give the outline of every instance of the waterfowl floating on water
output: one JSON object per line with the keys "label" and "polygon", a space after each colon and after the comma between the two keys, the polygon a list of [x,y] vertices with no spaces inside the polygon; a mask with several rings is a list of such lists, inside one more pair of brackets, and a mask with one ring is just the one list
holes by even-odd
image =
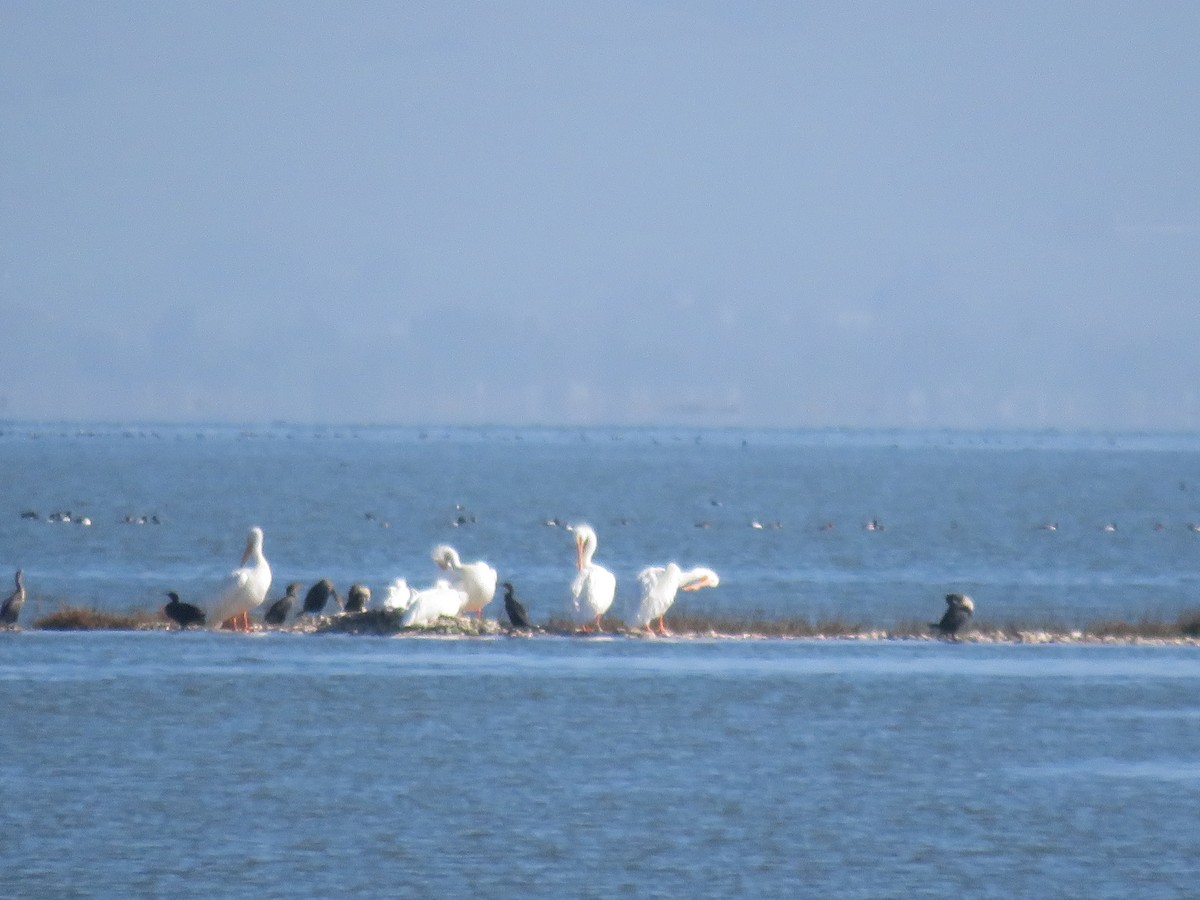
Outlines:
{"label": "waterfowl floating on water", "polygon": [[23,570],[19,569],[14,573],[15,589],[0,605],[0,624],[8,626],[15,625],[26,598],[26,592],[23,577]]}
{"label": "waterfowl floating on water", "polygon": [[713,570],[703,567],[697,567],[684,571],[673,561],[664,566],[647,567],[639,573],[638,578],[643,587],[643,595],[640,605],[633,618],[633,626],[653,632],[652,622],[657,620],[660,634],[669,635],[662,618],[673,603],[678,590],[691,591],[706,587],[715,587],[719,585],[719,578]]}
{"label": "waterfowl floating on water", "polygon": [[483,561],[468,563],[461,562],[458,552],[451,546],[443,544],[435,547],[432,552],[432,558],[439,568],[452,573],[456,587],[467,595],[467,600],[460,612],[474,613],[482,619],[484,607],[494,598],[498,577],[496,570]]}
{"label": "waterfowl floating on water", "polygon": [[263,530],[256,526],[250,529],[241,561],[241,567],[231,572],[215,596],[204,606],[208,628],[218,629],[226,622],[233,621],[232,627],[249,630],[248,614],[259,607],[264,601],[271,582],[271,569],[263,553]]}
{"label": "waterfowl floating on water", "polygon": [[581,524],[574,527],[577,556],[576,561],[578,572],[571,584],[571,589],[575,611],[593,621],[597,631],[601,630],[601,617],[611,608],[615,595],[616,579],[612,572],[592,561],[598,545],[598,539],[595,531],[590,525]]}

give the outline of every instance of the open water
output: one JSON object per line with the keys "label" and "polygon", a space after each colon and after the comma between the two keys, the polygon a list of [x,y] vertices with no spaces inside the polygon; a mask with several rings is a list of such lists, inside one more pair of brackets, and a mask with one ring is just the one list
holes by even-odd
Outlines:
{"label": "open water", "polygon": [[[624,638],[393,639],[270,633],[51,633],[28,629],[0,635],[0,896],[774,896],[1195,897],[1200,789],[1200,665],[1195,647],[1018,646],[924,642],[702,641]],[[22,619],[70,600],[113,608],[156,607],[171,587],[194,599],[236,564],[247,526],[262,525],[277,585],[327,576],[341,584],[433,579],[430,546],[446,540],[515,581],[536,619],[564,611],[574,557],[570,535],[544,521],[588,519],[601,533],[597,559],[618,573],[618,604],[636,602],[632,573],[650,562],[706,563],[722,575],[721,587],[688,598],[694,610],[817,617],[828,613],[878,623],[935,617],[946,589],[972,593],[980,620],[1084,623],[1105,617],[1171,617],[1198,606],[1193,564],[1200,542],[1200,441],[1194,437],[900,433],[327,429],[7,427],[0,436],[0,567],[24,566],[31,595]],[[92,526],[45,521],[67,509]]]}
{"label": "open water", "polygon": [[[198,601],[237,563],[249,525],[261,525],[279,596],[285,583],[331,577],[343,590],[357,580],[379,593],[397,576],[424,587],[438,574],[428,555],[435,543],[451,542],[466,560],[485,558],[515,585],[536,619],[567,613],[575,556],[572,536],[546,521],[589,521],[600,534],[596,560],[618,575],[616,615],[637,605],[636,572],[650,564],[708,565],[721,575],[722,586],[679,599],[693,610],[741,615],[836,617],[880,625],[936,617],[948,590],[969,592],[982,622],[1081,625],[1103,618],[1172,618],[1200,602],[1200,452],[1200,435],[1156,436],[909,432],[782,432],[654,430],[471,430],[158,427],[9,427],[0,431],[0,572],[25,568],[32,610],[48,611],[64,601],[118,609],[161,606],[167,589]],[[46,522],[55,511],[90,518],[91,527]],[[884,530],[864,529],[874,519]]]}

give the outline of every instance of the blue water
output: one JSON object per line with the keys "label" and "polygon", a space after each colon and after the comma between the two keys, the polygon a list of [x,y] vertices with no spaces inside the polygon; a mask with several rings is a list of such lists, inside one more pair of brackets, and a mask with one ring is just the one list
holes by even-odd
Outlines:
{"label": "blue water", "polygon": [[445,640],[191,633],[73,634],[0,635],[0,684],[5,700],[0,777],[0,896],[778,896],[1179,897],[1195,895],[1195,811],[1200,800],[1200,670],[1194,648],[829,642],[522,639]]}
{"label": "blue water", "polygon": [[[624,638],[376,638],[278,633],[51,633],[30,629],[0,635],[0,896],[714,896],[1176,897],[1196,895],[1195,811],[1200,803],[1200,661],[1195,647],[1021,646],[911,642],[703,641]],[[1200,437],[910,433],[459,430],[158,427],[145,429],[7,426],[0,435],[0,569],[25,568],[31,596],[23,618],[68,600],[117,609],[160,606],[167,588],[197,598],[236,563],[247,526],[262,525],[277,585],[329,576],[341,584],[433,579],[429,548],[446,540],[515,581],[536,619],[565,611],[575,552],[569,534],[544,520],[586,518],[600,530],[600,560],[619,575],[618,603],[634,601],[633,572],[666,559],[716,568],[722,585],[687,598],[693,609],[769,615],[849,615],[880,624],[935,616],[947,589],[972,592],[983,622],[1025,618],[1078,625],[1108,616],[1170,618],[1195,607]],[[90,528],[44,521],[66,509],[92,519]],[[161,525],[125,525],[124,516],[158,515]]]}
{"label": "blue water", "polygon": [[[777,432],[653,430],[471,430],[158,427],[151,429],[8,426],[0,435],[0,572],[25,567],[32,611],[48,611],[64,601],[119,609],[159,607],[166,589],[197,600],[236,564],[249,525],[263,526],[278,595],[288,581],[364,582],[378,593],[398,575],[423,586],[437,576],[428,551],[443,540],[457,546],[465,559],[486,559],[515,584],[536,619],[566,613],[575,557],[571,535],[544,522],[589,520],[601,535],[596,559],[618,575],[617,615],[637,604],[636,571],[669,560],[715,568],[723,585],[679,600],[697,611],[769,615],[840,616],[883,626],[937,615],[945,592],[958,589],[974,596],[979,621],[1081,625],[1105,618],[1171,618],[1200,604],[1200,535],[1187,527],[1200,521],[1200,437],[916,432]],[[89,529],[44,521],[61,509],[92,519]],[[156,515],[162,525],[126,525],[124,518]],[[884,531],[863,530],[873,517],[885,525]]]}

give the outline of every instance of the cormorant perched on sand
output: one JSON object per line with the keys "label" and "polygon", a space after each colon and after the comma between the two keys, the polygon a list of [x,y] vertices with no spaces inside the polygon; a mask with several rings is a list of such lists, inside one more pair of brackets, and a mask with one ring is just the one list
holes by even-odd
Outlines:
{"label": "cormorant perched on sand", "polygon": [[973,613],[974,605],[970,597],[959,593],[949,593],[945,597],[948,608],[939,622],[929,624],[929,627],[938,630],[943,636],[956,636],[968,623]]}
{"label": "cormorant perched on sand", "polygon": [[318,615],[322,614],[328,602],[332,598],[336,606],[340,608],[341,601],[331,580],[323,579],[313,585],[306,594],[302,612],[306,614]]}
{"label": "cormorant perched on sand", "polygon": [[15,574],[15,590],[0,606],[0,624],[7,625],[15,625],[26,598],[26,593],[23,581],[23,570],[18,569]]}
{"label": "cormorant perched on sand", "polygon": [[509,582],[504,582],[502,586],[505,592],[504,602],[507,615],[513,627],[516,628],[532,630],[534,627],[530,621],[526,610],[522,603],[515,597],[513,585]]}
{"label": "cormorant perched on sand", "polygon": [[371,596],[370,589],[363,585],[355,583],[350,587],[347,599],[343,611],[347,613],[360,613],[365,612]]}
{"label": "cormorant perched on sand", "polygon": [[168,618],[179,625],[181,629],[185,629],[190,625],[205,625],[206,617],[204,611],[192,604],[182,602],[176,592],[171,591],[166,594],[171,600],[163,607],[163,611]]}
{"label": "cormorant perched on sand", "polygon": [[298,591],[301,587],[301,583],[290,583],[287,587],[285,596],[273,602],[264,615],[264,623],[272,625],[282,625],[298,601]]}

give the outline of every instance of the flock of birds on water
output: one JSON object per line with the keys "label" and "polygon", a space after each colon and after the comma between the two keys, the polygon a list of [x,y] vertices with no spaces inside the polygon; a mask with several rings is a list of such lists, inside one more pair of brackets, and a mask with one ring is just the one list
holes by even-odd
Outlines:
{"label": "flock of birds on water", "polygon": [[[165,615],[182,628],[194,626],[251,630],[250,615],[263,608],[262,621],[267,625],[282,626],[290,616],[322,616],[330,606],[340,614],[366,613],[371,600],[370,589],[360,584],[352,585],[344,600],[330,579],[321,579],[308,589],[301,606],[299,582],[289,584],[283,597],[266,604],[273,576],[264,552],[264,531],[258,526],[250,528],[239,567],[233,570],[202,604],[185,603],[174,591],[168,592],[169,602],[162,608]],[[498,586],[503,587],[505,612],[513,629],[530,630],[535,628],[511,581],[499,582],[498,571],[485,561],[463,562],[455,547],[441,543],[432,550],[432,560],[446,576],[425,589],[412,589],[404,578],[396,578],[388,587],[380,608],[400,614],[400,628],[429,628],[445,618],[474,615],[482,621],[486,607],[493,601]],[[598,544],[596,531],[588,524],[571,525],[575,540],[577,572],[570,587],[579,632],[602,631],[602,619],[612,606],[616,588],[616,575],[593,560]],[[702,565],[684,570],[674,562],[644,568],[637,576],[643,593],[631,624],[636,630],[669,635],[664,619],[678,592],[719,586],[718,573]],[[964,594],[946,594],[947,609],[939,621],[929,626],[944,636],[956,636],[969,622],[975,608],[972,599]],[[15,626],[26,597],[23,570],[16,570],[14,592],[0,604],[0,626]]]}

